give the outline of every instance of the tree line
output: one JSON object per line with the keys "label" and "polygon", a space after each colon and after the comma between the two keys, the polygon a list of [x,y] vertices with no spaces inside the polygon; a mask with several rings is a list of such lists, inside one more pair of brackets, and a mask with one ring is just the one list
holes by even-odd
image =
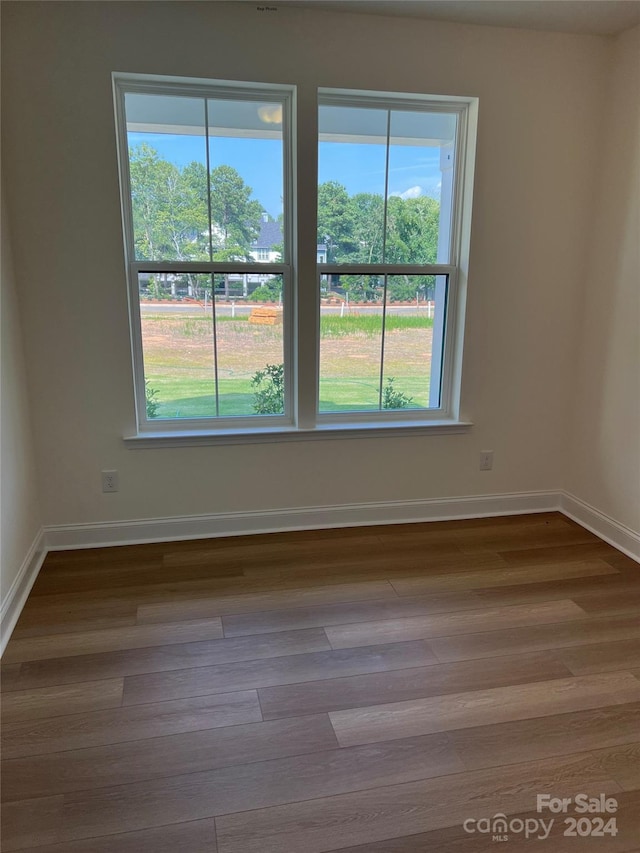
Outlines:
{"label": "tree line", "polygon": [[[189,261],[209,260],[209,238],[214,261],[251,261],[251,248],[260,234],[261,222],[266,211],[237,171],[227,164],[212,168],[208,182],[205,164],[195,161],[181,167],[161,158],[157,151],[145,142],[129,151],[132,207],[136,258],[140,260]],[[317,243],[326,246],[328,263],[436,263],[440,203],[427,196],[406,199],[391,195],[386,202],[381,194],[361,193],[350,196],[345,187],[337,181],[327,181],[318,187]],[[329,286],[362,299],[376,299],[380,290],[380,280],[369,276],[342,276],[330,278]],[[431,277],[398,277],[388,289],[399,298],[415,298],[416,291],[431,287]],[[190,286],[197,291],[197,278],[191,275]],[[209,207],[211,218],[211,235],[209,231]]]}
{"label": "tree line", "polygon": [[[158,152],[145,142],[130,150],[130,177],[136,257],[141,260],[169,260],[188,261],[209,260],[209,206],[207,172],[205,165],[195,161],[181,168],[159,157]],[[249,260],[249,248],[259,233],[263,207],[257,200],[251,198],[252,190],[233,167],[223,165],[212,169],[210,176],[210,196],[212,227],[211,236],[214,260]]]}

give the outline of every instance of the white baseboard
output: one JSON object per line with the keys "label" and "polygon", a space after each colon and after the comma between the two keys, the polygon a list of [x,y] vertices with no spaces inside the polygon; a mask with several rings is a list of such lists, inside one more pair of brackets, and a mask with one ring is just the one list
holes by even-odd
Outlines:
{"label": "white baseboard", "polygon": [[618,522],[570,493],[562,492],[560,496],[560,511],[573,520],[636,561],[640,564],[640,533]]}
{"label": "white baseboard", "polygon": [[557,492],[530,492],[498,495],[485,495],[457,498],[349,504],[251,512],[238,512],[90,524],[49,526],[45,528],[46,545],[51,550],[69,549],[217,537],[310,529],[458,519],[533,513],[559,510],[559,496]]}
{"label": "white baseboard", "polygon": [[640,535],[569,493],[557,491],[541,491],[439,499],[350,504],[252,512],[241,512],[84,524],[46,526],[38,533],[2,605],[1,620],[0,653],[4,650],[48,551],[216,537],[321,528],[436,521],[559,511],[640,563]]}
{"label": "white baseboard", "polygon": [[37,577],[47,552],[44,540],[44,531],[42,527],[37,534],[0,608],[0,656],[3,652],[21,613],[30,591]]}

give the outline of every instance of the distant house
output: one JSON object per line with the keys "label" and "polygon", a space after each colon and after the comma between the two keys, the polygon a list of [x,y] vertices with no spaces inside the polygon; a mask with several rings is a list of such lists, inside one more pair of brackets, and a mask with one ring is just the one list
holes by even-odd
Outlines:
{"label": "distant house", "polygon": [[280,258],[280,253],[283,243],[283,234],[279,222],[269,220],[269,216],[265,213],[262,218],[259,236],[251,245],[249,253],[253,260],[261,262],[277,262]]}
{"label": "distant house", "polygon": [[[260,233],[251,245],[248,254],[253,261],[264,263],[278,263],[281,259],[284,238],[280,223],[270,219],[268,214],[264,213],[260,226]],[[146,297],[152,297],[153,286],[165,298],[170,294],[171,298],[191,297],[195,296],[192,284],[183,277],[165,273],[160,282],[154,273],[142,272],[139,276],[140,284]],[[247,297],[257,288],[267,283],[273,274],[265,271],[264,273],[232,273],[224,277],[224,294],[226,298]],[[327,263],[327,246],[320,243],[317,247],[317,263]],[[222,240],[222,231],[214,226],[214,234]]]}
{"label": "distant house", "polygon": [[[263,213],[259,237],[252,243],[249,253],[253,261],[277,263],[281,258],[281,252],[284,240],[280,223],[269,219],[269,214]],[[327,248],[325,244],[317,244],[317,263],[327,263]]]}

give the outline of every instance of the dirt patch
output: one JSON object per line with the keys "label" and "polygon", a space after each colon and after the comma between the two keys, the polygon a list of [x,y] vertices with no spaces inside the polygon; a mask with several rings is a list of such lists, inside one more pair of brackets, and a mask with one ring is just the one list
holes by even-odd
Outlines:
{"label": "dirt patch", "polygon": [[[167,373],[177,370],[183,375],[192,371],[194,376],[201,376],[203,369],[213,369],[213,326],[210,317],[152,316],[142,317],[145,365],[156,373]],[[219,368],[237,376],[251,375],[269,363],[280,363],[283,359],[283,335],[281,326],[262,326],[250,324],[247,320],[225,320],[218,322],[216,327]],[[321,372],[324,377],[365,376],[375,377],[379,371],[381,344],[381,335],[354,334],[337,337],[324,337],[321,341]],[[387,332],[385,342],[385,362],[387,375],[424,376],[425,366],[430,363],[432,348],[432,328],[411,328]]]}

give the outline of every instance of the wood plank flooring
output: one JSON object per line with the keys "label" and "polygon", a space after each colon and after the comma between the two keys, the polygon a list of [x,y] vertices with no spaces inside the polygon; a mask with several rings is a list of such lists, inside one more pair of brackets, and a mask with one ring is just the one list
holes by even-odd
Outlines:
{"label": "wood plank flooring", "polygon": [[[465,832],[462,822],[505,813],[515,824],[556,817],[546,839],[529,839],[514,829],[509,837],[508,851],[640,853],[640,566],[558,513],[503,518],[316,531],[51,553],[45,562],[2,661],[2,850],[38,853],[372,853],[483,853],[496,849],[491,834]],[[618,800],[617,833],[598,838],[564,836],[564,816],[536,812],[536,795],[544,793],[559,797],[606,794]]]}

